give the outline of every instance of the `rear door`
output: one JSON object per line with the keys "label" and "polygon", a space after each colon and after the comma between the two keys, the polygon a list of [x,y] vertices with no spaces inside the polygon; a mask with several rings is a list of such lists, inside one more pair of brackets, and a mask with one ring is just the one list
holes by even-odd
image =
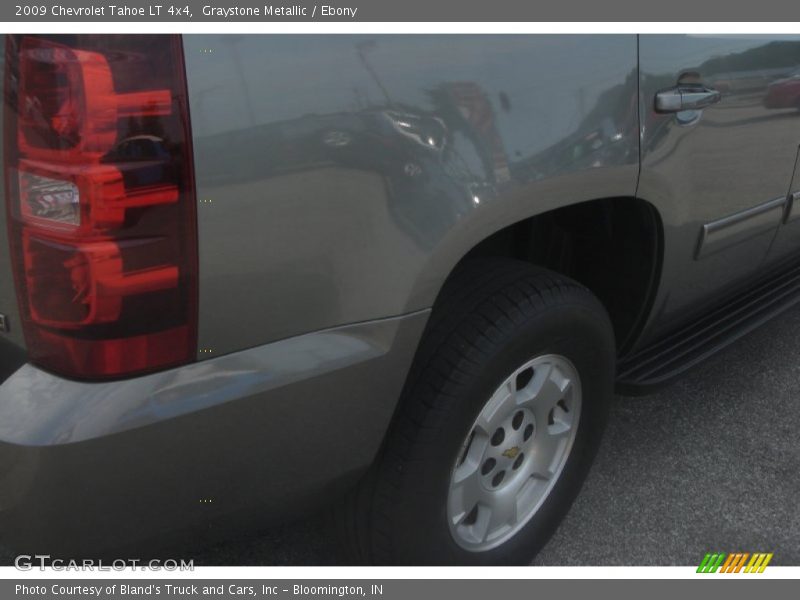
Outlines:
{"label": "rear door", "polygon": [[638,195],[657,205],[664,221],[665,241],[662,283],[654,308],[651,335],[689,318],[755,276],[764,265],[770,245],[783,218],[788,188],[792,177],[800,134],[797,106],[785,107],[776,99],[775,86],[800,69],[800,36],[769,37],[757,36],[663,36],[640,36],[641,172]]}

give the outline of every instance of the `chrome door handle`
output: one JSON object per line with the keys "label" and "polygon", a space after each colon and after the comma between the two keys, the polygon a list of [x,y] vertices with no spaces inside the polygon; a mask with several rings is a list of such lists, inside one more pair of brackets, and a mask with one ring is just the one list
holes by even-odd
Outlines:
{"label": "chrome door handle", "polygon": [[721,97],[721,93],[711,88],[697,84],[685,84],[657,92],[655,99],[655,111],[661,113],[671,113],[692,110],[698,110],[720,101]]}

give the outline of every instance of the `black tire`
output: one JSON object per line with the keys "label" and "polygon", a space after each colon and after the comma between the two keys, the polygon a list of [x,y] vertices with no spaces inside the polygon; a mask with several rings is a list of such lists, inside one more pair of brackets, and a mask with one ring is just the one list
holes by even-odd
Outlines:
{"label": "black tire", "polygon": [[[529,564],[558,526],[577,495],[592,462],[604,428],[613,387],[615,347],[612,327],[605,309],[588,289],[567,278],[520,261],[505,259],[478,259],[464,264],[451,277],[440,295],[417,353],[383,451],[361,488],[351,495],[349,529],[350,547],[358,546],[357,560],[378,564]],[[572,450],[559,478],[542,506],[519,532],[497,548],[480,552],[466,551],[455,542],[446,521],[446,501],[451,471],[462,444],[486,400],[501,382],[528,359],[544,354],[558,354],[568,358],[578,371],[583,391],[582,412]]]}

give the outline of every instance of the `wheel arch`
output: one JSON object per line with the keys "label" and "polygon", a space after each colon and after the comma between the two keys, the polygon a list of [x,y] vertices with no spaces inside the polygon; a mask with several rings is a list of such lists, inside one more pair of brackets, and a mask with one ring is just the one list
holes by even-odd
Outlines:
{"label": "wheel arch", "polygon": [[442,289],[454,271],[465,261],[480,257],[505,257],[523,260],[567,276],[580,282],[596,295],[609,313],[616,335],[619,355],[635,348],[648,321],[660,280],[663,259],[664,231],[661,215],[656,207],[646,200],[635,196],[609,196],[569,204],[534,214],[507,224],[503,223],[473,238],[454,253],[452,247],[445,257],[440,256],[436,269],[442,273],[437,279],[430,276],[424,285],[433,286],[434,310]]}

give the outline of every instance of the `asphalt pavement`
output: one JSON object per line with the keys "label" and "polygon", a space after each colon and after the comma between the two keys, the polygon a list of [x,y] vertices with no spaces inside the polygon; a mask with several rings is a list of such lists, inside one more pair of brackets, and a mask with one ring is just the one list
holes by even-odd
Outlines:
{"label": "asphalt pavement", "polygon": [[[533,564],[543,565],[697,565],[706,552],[774,552],[773,565],[800,565],[800,307],[775,319],[654,395],[638,398],[616,397],[610,423],[596,462],[578,500],[559,530]],[[196,565],[328,565],[340,563],[335,542],[325,519],[319,516],[273,528],[258,537],[191,549],[186,558],[193,558]],[[12,555],[0,545],[0,564],[10,564]]]}

